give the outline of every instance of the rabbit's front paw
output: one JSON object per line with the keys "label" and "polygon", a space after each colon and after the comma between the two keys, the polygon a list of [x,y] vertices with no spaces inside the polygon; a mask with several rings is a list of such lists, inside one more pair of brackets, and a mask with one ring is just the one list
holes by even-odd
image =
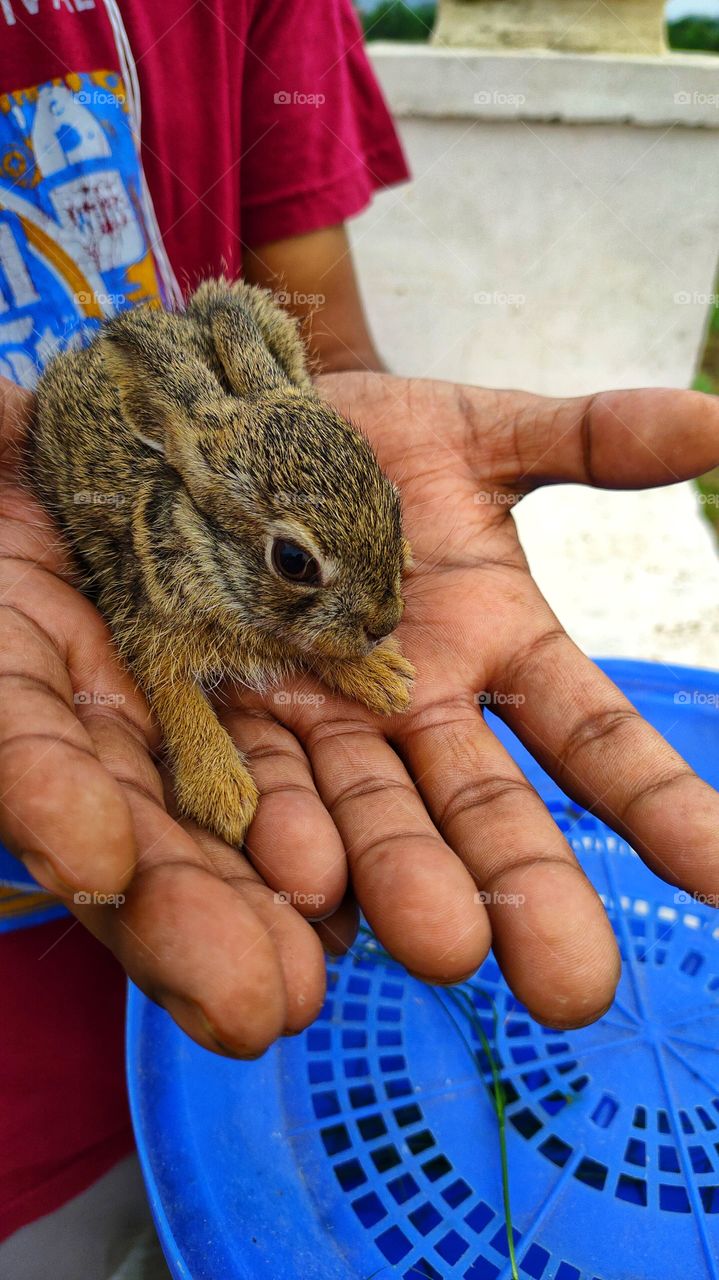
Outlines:
{"label": "rabbit's front paw", "polygon": [[402,713],[408,709],[415,672],[413,666],[402,654],[396,641],[389,640],[363,658],[339,663],[323,676],[325,683],[338,692],[362,703],[375,713],[386,715]]}
{"label": "rabbit's front paw", "polygon": [[175,785],[178,805],[182,813],[233,846],[241,847],[247,830],[254,816],[260,795],[252,777],[238,756],[234,761],[227,760],[213,768],[206,763],[185,769],[181,768],[175,772]]}

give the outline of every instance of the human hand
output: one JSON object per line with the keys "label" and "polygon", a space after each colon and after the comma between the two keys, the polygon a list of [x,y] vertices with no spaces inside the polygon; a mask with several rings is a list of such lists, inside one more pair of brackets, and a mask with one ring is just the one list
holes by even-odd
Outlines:
{"label": "human hand", "polygon": [[[158,746],[143,700],[115,661],[108,633],[94,608],[69,585],[71,570],[51,521],[18,486],[18,460],[30,401],[4,383],[2,517],[5,712],[0,719],[0,830],[11,848],[30,850],[29,867],[43,879],[32,853],[47,857],[67,901],[77,889],[126,893],[119,908],[69,905],[114,950],[137,983],[167,1007],[186,1030],[204,1045],[251,1056],[285,1029],[297,1030],[312,1020],[322,998],[323,976],[319,943],[301,914],[335,913],[316,930],[337,951],[352,942],[353,908],[345,899],[346,848],[358,899],[383,941],[410,969],[431,980],[454,981],[475,969],[489,946],[489,916],[475,901],[475,886],[525,894],[523,909],[490,907],[495,949],[515,990],[536,1015],[555,1026],[589,1021],[609,1003],[618,972],[614,941],[599,902],[545,810],[484,724],[473,697],[480,689],[522,693],[506,718],[567,790],[623,831],[659,872],[696,890],[712,886],[717,867],[717,798],[631,710],[613,686],[570,644],[532,582],[508,513],[507,496],[549,480],[579,479],[589,457],[596,482],[633,486],[671,481],[709,468],[716,460],[717,413],[712,401],[687,393],[617,393],[589,404],[355,374],[322,378],[320,389],[361,420],[385,465],[403,484],[407,526],[417,561],[400,636],[421,671],[411,713],[392,722],[378,721],[353,703],[314,700],[307,682],[264,703],[236,695],[223,717],[250,760],[263,796],[247,845],[255,869],[235,851],[167,816],[153,753]],[[503,495],[503,501],[475,502],[476,493]],[[277,898],[266,885],[291,897],[298,910]]]}
{"label": "human hand", "polygon": [[[610,1003],[619,973],[619,954],[602,905],[548,812],[485,722],[475,695],[504,696],[495,708],[565,791],[624,835],[659,876],[694,891],[716,892],[719,875],[719,798],[635,711],[615,686],[571,642],[532,580],[510,511],[514,501],[540,484],[568,481],[628,489],[672,483],[707,470],[719,461],[719,405],[696,393],[649,390],[562,401],[375,374],[345,373],[321,377],[318,389],[365,429],[383,465],[402,487],[406,529],[417,565],[406,586],[407,609],[397,635],[418,672],[410,712],[382,721],[355,704],[327,697],[308,680],[265,701],[268,735],[289,731],[284,741],[303,744],[323,806],[306,791],[307,812],[314,803],[316,840],[304,869],[317,890],[324,886],[325,849],[334,848],[337,830],[346,849],[355,895],[380,940],[407,968],[430,981],[456,981],[475,970],[492,944],[511,987],[535,1016],[552,1026],[580,1025],[599,1016]],[[287,877],[280,833],[271,863],[257,860],[253,847],[263,811],[248,837],[248,849],[270,883]],[[476,903],[476,888],[498,895],[522,894],[523,906]],[[325,898],[331,906],[339,896],[336,879]],[[337,944],[348,941],[346,910]]]}
{"label": "human hand", "polygon": [[[73,585],[73,569],[56,525],[20,483],[24,444],[33,397],[0,377],[0,836],[44,887],[58,894],[83,924],[112,949],[132,979],[163,1006],[190,1035],[208,1048],[254,1057],[283,1032],[299,1030],[314,1018],[325,992],[321,941],[302,915],[319,914],[315,902],[302,900],[297,909],[271,892],[242,854],[169,815],[155,754],[160,744],[144,699],[117,660],[109,632],[97,611]],[[306,768],[298,748],[295,758],[265,743],[253,769],[264,794],[264,824],[253,836],[258,862],[274,847],[276,828],[299,856],[310,835],[295,819],[292,789]],[[81,900],[111,894],[117,906]],[[341,850],[338,837],[328,855],[335,863]],[[289,804],[281,803],[289,787]]]}

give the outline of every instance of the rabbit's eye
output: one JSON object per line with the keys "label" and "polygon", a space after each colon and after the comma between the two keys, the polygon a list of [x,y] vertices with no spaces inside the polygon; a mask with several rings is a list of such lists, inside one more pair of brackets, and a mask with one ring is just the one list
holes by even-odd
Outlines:
{"label": "rabbit's eye", "polygon": [[321,578],[320,567],[316,558],[300,546],[290,541],[282,539],[276,539],[273,544],[272,551],[272,564],[279,575],[290,581],[310,585],[319,585]]}

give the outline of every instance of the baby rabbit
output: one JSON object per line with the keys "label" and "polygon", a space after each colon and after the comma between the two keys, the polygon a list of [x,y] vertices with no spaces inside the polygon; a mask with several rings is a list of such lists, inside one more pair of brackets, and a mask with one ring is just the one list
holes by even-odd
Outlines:
{"label": "baby rabbit", "polygon": [[377,713],[405,711],[414,671],[390,636],[402,617],[401,577],[409,562],[409,546],[402,534],[399,493],[380,468],[367,439],[314,392],[296,322],[275,306],[269,293],[239,282],[212,279],[199,286],[182,314],[145,306],[118,314],[85,348],[58,354],[40,379],[30,446],[30,480],[40,500],[58,520],[73,550],[85,590],[105,615],[124,660],[151,702],[163,733],[181,812],[234,845],[240,845],[257,806],[258,791],[242,756],[217,718],[206,692],[224,676],[261,691],[296,670],[314,671],[334,691],[360,701]]}

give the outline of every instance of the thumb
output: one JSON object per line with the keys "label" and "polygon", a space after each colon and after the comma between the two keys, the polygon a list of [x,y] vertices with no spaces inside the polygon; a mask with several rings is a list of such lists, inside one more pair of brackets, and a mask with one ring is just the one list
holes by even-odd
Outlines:
{"label": "thumb", "polygon": [[580,483],[602,488],[631,489],[674,484],[700,475],[719,464],[719,399],[693,391],[651,388],[639,390],[609,391],[571,399],[556,399],[522,396],[512,415],[507,404],[506,421],[511,421],[504,461],[498,464],[499,480],[527,491],[548,483]]}

